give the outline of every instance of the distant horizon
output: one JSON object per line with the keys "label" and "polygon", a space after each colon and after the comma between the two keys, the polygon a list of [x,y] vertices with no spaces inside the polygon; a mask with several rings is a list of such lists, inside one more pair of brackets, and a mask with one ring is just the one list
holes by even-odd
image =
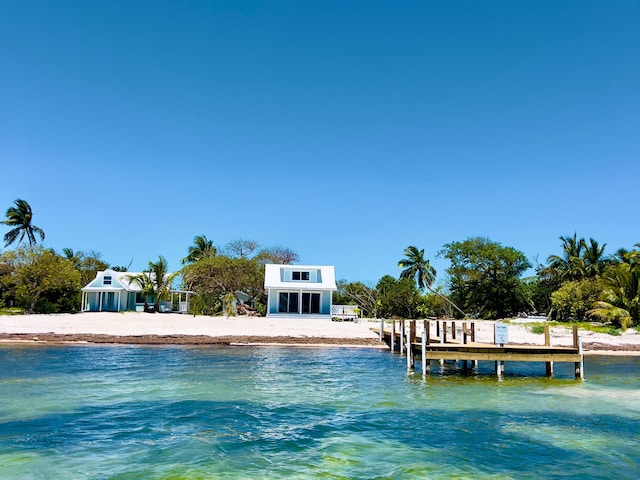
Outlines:
{"label": "distant horizon", "polygon": [[444,244],[481,236],[523,252],[532,263],[563,251],[559,237],[573,234],[607,244],[607,255],[640,242],[640,223],[636,218],[640,161],[640,28],[640,9],[637,2],[566,1],[478,2],[407,1],[403,2],[232,2],[220,0],[190,4],[175,2],[5,2],[0,9],[2,75],[0,79],[0,160],[5,186],[0,192],[0,214],[19,197],[31,203],[34,224],[45,230],[47,247],[100,252],[106,262],[139,271],[162,254],[172,270],[177,270],[195,235],[206,235],[218,248],[237,238],[254,239],[264,246],[282,245],[297,251],[303,264],[336,265],[336,278],[373,283],[388,274],[398,278],[397,262],[410,244],[424,250],[442,282],[448,262],[435,256]]}

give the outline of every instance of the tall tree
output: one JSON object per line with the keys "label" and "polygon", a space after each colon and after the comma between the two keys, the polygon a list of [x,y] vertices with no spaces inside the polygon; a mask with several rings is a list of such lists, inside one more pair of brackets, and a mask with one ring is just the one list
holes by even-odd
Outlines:
{"label": "tall tree", "polygon": [[188,248],[188,253],[186,257],[182,259],[182,264],[193,263],[204,258],[209,258],[214,256],[217,254],[217,250],[214,245],[212,240],[207,239],[206,235],[199,235],[194,237],[193,242],[194,244]]}
{"label": "tall tree", "polygon": [[405,269],[400,273],[400,278],[405,279],[414,279],[418,288],[423,291],[426,288],[434,294],[442,298],[448,302],[465,317],[465,313],[461,309],[445,296],[433,289],[432,285],[436,277],[436,272],[435,268],[431,266],[429,260],[424,258],[424,249],[419,250],[414,246],[410,246],[406,248],[404,253],[405,257],[398,262],[398,267]]}
{"label": "tall tree", "polygon": [[554,277],[558,278],[560,282],[567,280],[578,280],[585,277],[585,269],[584,260],[582,257],[586,244],[584,238],[578,238],[575,232],[573,237],[565,236],[561,236],[563,252],[562,256],[554,255],[550,255],[547,259],[547,273]]}
{"label": "tall tree", "polygon": [[485,318],[502,318],[528,308],[520,277],[531,265],[523,253],[511,247],[507,247],[483,237],[475,237],[464,241],[446,244],[439,254],[451,261],[451,267],[447,270],[451,280],[451,295],[456,303],[461,304],[465,309],[474,311]]}
{"label": "tall tree", "polygon": [[582,255],[585,277],[592,278],[602,274],[607,265],[611,263],[607,256],[604,254],[606,244],[599,245],[597,241],[590,237],[589,243],[584,242],[584,250]]}
{"label": "tall tree", "polygon": [[36,243],[36,233],[42,241],[46,238],[43,230],[32,223],[32,219],[33,215],[31,207],[28,202],[22,199],[18,199],[14,201],[15,207],[10,207],[6,213],[6,219],[2,223],[13,228],[4,235],[5,246],[9,246],[17,240],[20,244],[26,235],[30,247]]}
{"label": "tall tree", "polygon": [[416,307],[420,296],[413,279],[407,278],[402,278],[398,280],[389,275],[386,275],[381,278],[376,286],[377,296],[377,313],[384,318],[396,317],[411,318],[416,318],[417,312]]}

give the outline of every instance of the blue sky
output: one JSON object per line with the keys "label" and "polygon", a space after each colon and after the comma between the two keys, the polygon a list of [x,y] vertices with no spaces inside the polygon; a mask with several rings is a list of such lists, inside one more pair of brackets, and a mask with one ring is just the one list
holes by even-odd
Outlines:
{"label": "blue sky", "polygon": [[46,231],[46,247],[100,251],[107,262],[140,270],[162,253],[175,270],[195,235],[207,235],[218,247],[238,238],[253,239],[265,246],[284,245],[299,252],[302,264],[335,264],[338,278],[375,282],[385,274],[398,275],[397,263],[408,244],[424,248],[442,280],[448,263],[435,255],[446,243],[480,235],[521,250],[532,260],[560,253],[559,236],[577,234],[606,243],[608,252],[640,242],[638,210],[640,163],[640,1],[304,1],[0,1],[0,209],[4,212],[17,197],[29,201],[34,211],[34,223]]}

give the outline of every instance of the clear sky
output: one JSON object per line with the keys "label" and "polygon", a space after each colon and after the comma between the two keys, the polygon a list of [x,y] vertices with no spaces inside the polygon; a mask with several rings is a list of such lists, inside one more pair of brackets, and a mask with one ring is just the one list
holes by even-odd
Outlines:
{"label": "clear sky", "polygon": [[640,242],[640,1],[630,1],[478,1],[274,0],[270,1],[0,0],[0,214],[20,197],[32,204],[35,224],[46,231],[45,247],[100,251],[107,262],[140,270],[162,253],[176,270],[195,235],[205,235],[219,247],[237,238],[253,239],[265,246],[282,245],[299,252],[301,263],[335,265],[338,278],[375,282],[385,274],[398,275],[397,263],[408,244],[423,248],[442,279],[448,262],[433,256],[447,243],[481,235],[523,251],[531,260],[561,253],[559,236],[577,234],[607,244],[608,252]]}

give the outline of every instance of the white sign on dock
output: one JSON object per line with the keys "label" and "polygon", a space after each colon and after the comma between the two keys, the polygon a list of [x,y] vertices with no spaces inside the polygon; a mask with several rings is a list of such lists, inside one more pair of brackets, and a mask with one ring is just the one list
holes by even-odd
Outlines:
{"label": "white sign on dock", "polygon": [[508,325],[504,323],[500,322],[495,322],[495,344],[508,344]]}

